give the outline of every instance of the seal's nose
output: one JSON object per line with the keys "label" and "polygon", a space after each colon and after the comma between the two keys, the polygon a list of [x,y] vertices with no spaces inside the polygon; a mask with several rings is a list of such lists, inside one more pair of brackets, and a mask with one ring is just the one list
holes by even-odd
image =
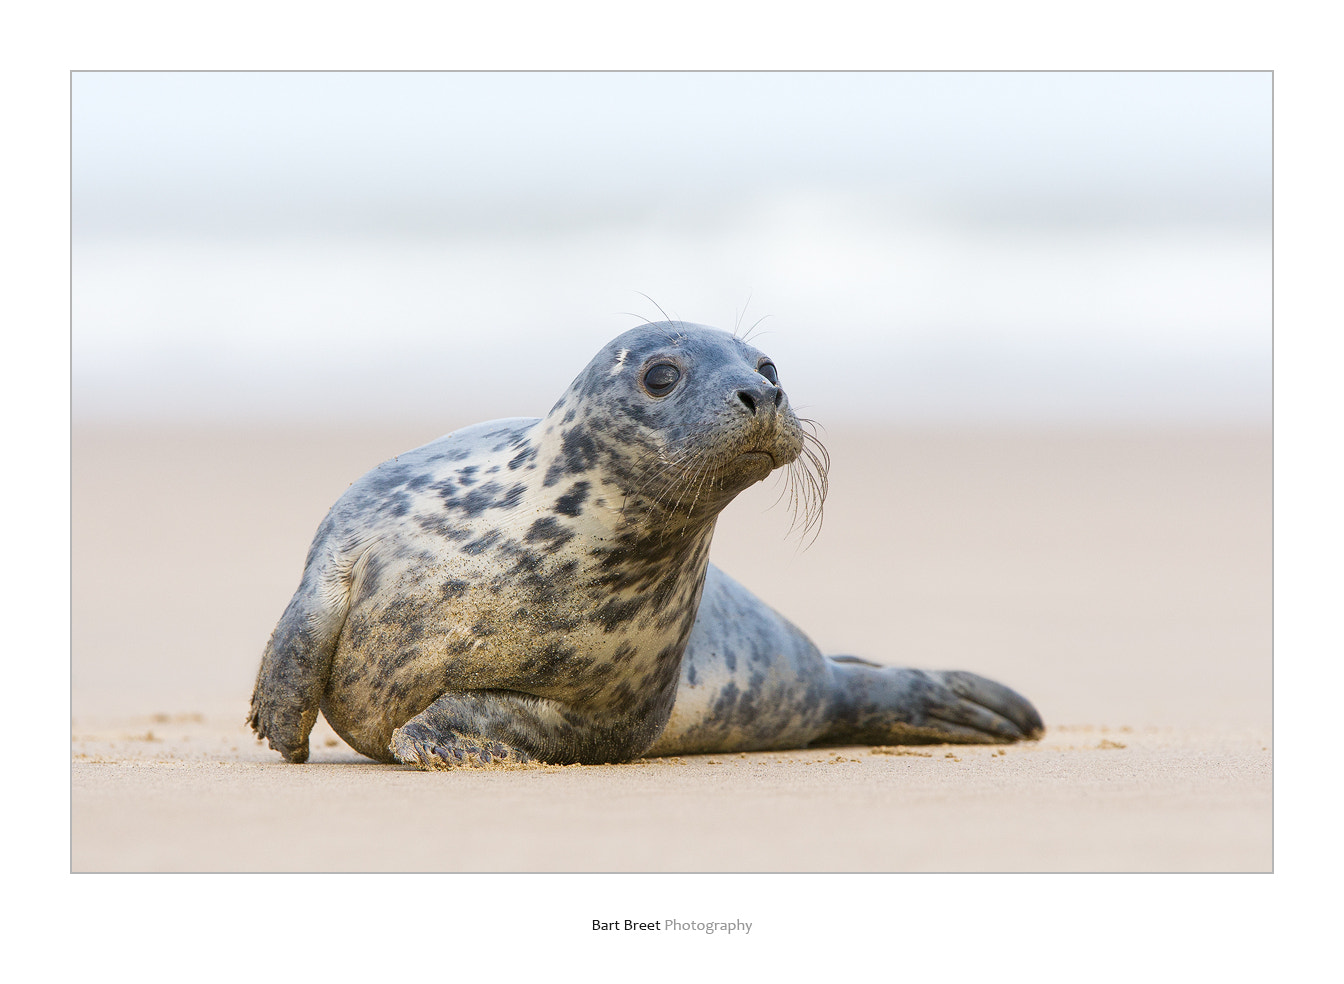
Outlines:
{"label": "seal's nose", "polygon": [[761,412],[771,413],[781,405],[783,396],[782,389],[762,378],[758,384],[741,388],[737,392],[737,398],[750,414],[755,415]]}

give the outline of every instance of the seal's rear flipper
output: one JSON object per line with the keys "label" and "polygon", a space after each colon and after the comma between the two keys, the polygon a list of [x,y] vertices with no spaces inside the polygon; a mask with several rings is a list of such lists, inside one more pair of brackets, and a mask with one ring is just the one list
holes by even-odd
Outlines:
{"label": "seal's rear flipper", "polygon": [[1043,721],[1031,702],[1009,688],[979,675],[961,671],[932,671],[876,666],[851,658],[830,658],[842,698],[836,705],[835,716],[826,732],[814,743],[825,744],[1005,743],[1039,738],[1044,732]]}
{"label": "seal's rear flipper", "polygon": [[309,753],[308,736],[316,720],[340,632],[348,607],[348,594],[339,578],[325,578],[310,565],[298,590],[280,620],[265,649],[255,685],[248,722],[258,739],[265,739],[290,762],[306,762]]}

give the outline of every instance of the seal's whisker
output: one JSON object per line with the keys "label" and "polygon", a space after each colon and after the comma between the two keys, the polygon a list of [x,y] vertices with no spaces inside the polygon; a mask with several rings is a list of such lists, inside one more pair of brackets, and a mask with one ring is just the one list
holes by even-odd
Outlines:
{"label": "seal's whisker", "polygon": [[776,485],[780,490],[778,495],[769,508],[773,509],[789,495],[789,509],[793,510],[793,491],[790,476],[795,466],[795,462],[791,462],[784,469],[776,471]]}
{"label": "seal's whisker", "polygon": [[664,508],[665,504],[677,490],[682,480],[685,470],[684,463],[689,454],[683,449],[670,458],[662,455],[646,469],[646,474],[636,491],[637,495],[646,496],[654,483],[672,473],[672,479],[664,483],[661,489],[653,495],[651,504],[656,508]]}
{"label": "seal's whisker", "polygon": [[814,542],[822,527],[824,518],[824,503],[828,490],[829,452],[811,430],[815,430],[815,422],[807,421],[811,428],[803,430],[803,444],[799,458],[794,463],[803,462],[796,468],[791,470],[791,483],[796,485],[803,512],[802,536],[806,539],[811,531],[811,537],[807,544]]}
{"label": "seal's whisker", "polygon": [[[746,342],[750,340],[752,336],[752,332],[764,321],[768,319],[771,316],[767,314],[758,319],[746,332],[742,337],[742,341]],[[767,334],[770,332],[762,332],[762,334]]]}
{"label": "seal's whisker", "polygon": [[823,443],[813,434],[804,432],[802,452],[813,466],[816,472],[816,478],[824,495],[828,483],[828,476],[830,465],[829,453]]}
{"label": "seal's whisker", "polygon": [[702,490],[705,482],[710,476],[710,469],[707,467],[702,470],[702,475],[697,483],[692,501],[688,509],[688,516],[693,515],[694,509],[699,500],[700,493]]}
{"label": "seal's whisker", "polygon": [[[671,316],[649,295],[641,291],[635,291],[651,303],[661,314],[665,323],[675,326],[681,323],[679,318]],[[647,326],[658,329],[663,338],[670,343],[675,344],[684,337],[684,333],[671,331],[652,322],[646,321]]]}
{"label": "seal's whisker", "polygon": [[[800,416],[796,416],[797,421],[802,427],[815,436],[818,430],[825,431],[826,429],[824,425],[813,419]],[[794,407],[795,415],[801,410],[808,409],[806,405]]]}
{"label": "seal's whisker", "polygon": [[741,327],[741,323],[750,305],[754,292],[755,291],[749,290],[748,297],[740,311],[736,313],[733,333],[734,337],[738,337],[738,333]]}
{"label": "seal's whisker", "polygon": [[[709,462],[702,460],[695,462],[692,468],[679,476],[677,498],[670,512],[674,515],[679,512],[681,504],[686,494],[697,480],[698,476],[703,474],[710,466]],[[688,519],[691,514],[688,508]]]}
{"label": "seal's whisker", "polygon": [[797,475],[798,467],[797,460],[790,463],[783,476],[785,483],[784,489],[781,493],[780,500],[787,494],[789,502],[788,506],[791,516],[790,525],[785,535],[786,539],[798,527],[800,496]]}
{"label": "seal's whisker", "polygon": [[664,321],[669,321],[673,320],[668,316],[666,311],[650,296],[645,292],[636,290],[635,292],[641,295],[658,309],[663,316]]}
{"label": "seal's whisker", "polygon": [[644,494],[654,482],[672,470],[682,468],[689,453],[684,447],[669,457],[663,452],[650,452],[636,466],[639,470],[641,479],[634,491],[638,496]]}
{"label": "seal's whisker", "polygon": [[[631,497],[643,498],[654,483],[670,471],[680,467],[687,455],[687,448],[678,449],[669,456],[665,449],[648,449],[641,454],[631,468],[636,482],[632,489],[626,490],[621,512],[624,517]],[[653,501],[653,506],[660,506],[661,493]]]}

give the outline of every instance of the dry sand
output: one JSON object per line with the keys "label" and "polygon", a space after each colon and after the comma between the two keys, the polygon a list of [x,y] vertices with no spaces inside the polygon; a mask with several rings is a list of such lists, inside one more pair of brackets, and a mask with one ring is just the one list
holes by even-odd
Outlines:
{"label": "dry sand", "polygon": [[390,427],[378,432],[76,429],[73,444],[72,864],[74,871],[247,870],[648,871],[1270,871],[1272,862],[1270,433],[1266,429],[1185,431],[832,431],[832,491],[820,539],[802,551],[770,483],[741,497],[721,519],[713,559],[808,631],[826,652],[854,652],[892,664],[969,669],[1004,681],[1034,699],[1050,728],[1043,742],[1013,747],[849,748],[643,761],[625,765],[429,774],[367,762],[319,723],[311,764],[291,767],[253,740],[242,724],[260,650],[298,580],[308,541],[326,509],[352,479],[384,458],[437,436],[437,431]]}

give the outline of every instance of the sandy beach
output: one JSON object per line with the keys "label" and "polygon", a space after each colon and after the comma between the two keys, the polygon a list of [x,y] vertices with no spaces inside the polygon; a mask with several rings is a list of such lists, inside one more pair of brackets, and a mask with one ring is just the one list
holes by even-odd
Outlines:
{"label": "sandy beach", "polygon": [[[78,871],[1062,871],[1268,871],[1272,869],[1271,450],[1269,429],[1101,430],[831,429],[831,493],[820,538],[802,550],[772,481],[745,494],[720,518],[713,560],[810,633],[825,652],[851,652],[894,665],[970,669],[1009,684],[1034,700],[1049,728],[1042,742],[1006,747],[849,748],[647,760],[626,764],[432,774],[372,763],[350,750],[320,721],[309,765],[288,766],[248,734],[242,722],[261,649],[297,582],[309,540],[327,508],[353,479],[378,462],[470,419],[428,429],[304,430],[141,429],[75,426],[73,459],[72,870]],[[386,835],[397,827],[445,824],[462,835],[430,839]]]}

